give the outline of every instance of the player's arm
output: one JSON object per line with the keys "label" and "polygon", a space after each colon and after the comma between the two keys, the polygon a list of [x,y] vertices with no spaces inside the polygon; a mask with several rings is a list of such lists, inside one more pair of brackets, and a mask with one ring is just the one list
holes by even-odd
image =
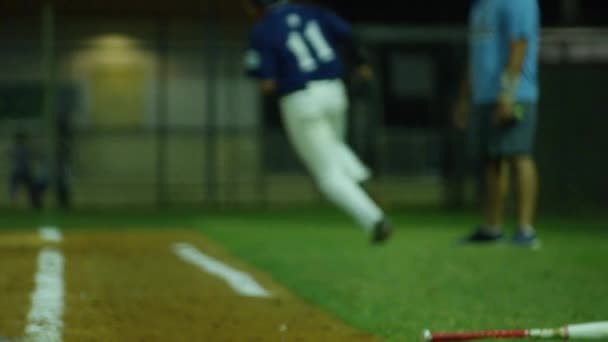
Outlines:
{"label": "player's arm", "polygon": [[373,72],[369,63],[369,59],[363,44],[348,22],[336,15],[330,12],[325,12],[325,20],[335,41],[343,48],[344,52],[352,62],[359,77],[368,80],[373,79]]}
{"label": "player's arm", "polygon": [[364,50],[363,45],[354,33],[346,46],[347,52],[351,57],[356,68],[356,71],[359,77],[363,78],[365,80],[371,80],[373,77],[373,70],[369,64],[369,60]]}
{"label": "player's arm", "polygon": [[501,76],[501,84],[499,97],[499,101],[513,103],[517,92],[524,62],[527,52],[527,39],[523,38],[518,38],[510,42],[510,47],[507,62]]}
{"label": "player's arm", "polygon": [[471,98],[471,85],[470,68],[467,68],[465,73],[460,84],[457,100],[455,105],[453,109],[452,118],[454,126],[459,129],[464,129],[467,125],[469,115]]}
{"label": "player's arm", "polygon": [[276,89],[276,82],[272,79],[264,79],[259,81],[259,88],[261,92],[265,95],[271,95],[275,93]]}
{"label": "player's arm", "polygon": [[536,12],[533,1],[527,0],[511,0],[505,3],[502,13],[502,18],[505,26],[507,37],[510,41],[507,62],[501,75],[500,84],[500,92],[498,95],[498,104],[497,119],[503,123],[508,123],[516,119],[513,108],[516,98],[525,59],[527,54],[529,38],[536,29],[536,22],[534,17]]}
{"label": "player's arm", "polygon": [[248,76],[257,80],[258,80],[259,90],[265,95],[272,95],[276,90],[276,84],[275,57],[272,49],[269,45],[268,42],[258,36],[252,35],[250,46],[245,57],[245,66]]}

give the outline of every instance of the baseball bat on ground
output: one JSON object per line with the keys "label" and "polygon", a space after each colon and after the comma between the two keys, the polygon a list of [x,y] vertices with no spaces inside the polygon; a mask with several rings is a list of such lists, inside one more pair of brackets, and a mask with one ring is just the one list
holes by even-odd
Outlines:
{"label": "baseball bat on ground", "polygon": [[520,338],[545,339],[581,339],[600,340],[604,339],[608,340],[608,321],[593,322],[567,325],[557,328],[531,329],[488,330],[476,331],[448,332],[433,332],[429,330],[423,330],[422,341],[462,341],[480,339],[492,339],[507,338],[511,339]]}

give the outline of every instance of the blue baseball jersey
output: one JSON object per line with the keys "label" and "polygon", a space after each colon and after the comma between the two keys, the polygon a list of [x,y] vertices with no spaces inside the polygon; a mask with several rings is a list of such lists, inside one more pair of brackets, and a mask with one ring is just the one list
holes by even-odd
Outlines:
{"label": "blue baseball jersey", "polygon": [[304,88],[309,81],[320,80],[336,79],[341,77],[343,66],[338,54],[337,47],[344,41],[352,39],[352,27],[342,19],[330,12],[316,6],[296,4],[283,4],[275,7],[271,7],[260,21],[253,29],[250,36],[250,43],[245,62],[248,75],[258,79],[271,79],[276,82],[278,95],[285,95]]}
{"label": "blue baseball jersey", "polygon": [[471,9],[469,22],[470,46],[470,61],[473,102],[477,104],[496,102],[500,89],[500,78],[505,69],[509,56],[511,43],[516,40],[523,39],[527,40],[527,50],[520,79],[520,83],[516,96],[516,101],[529,102],[536,102],[538,98],[538,57],[540,29],[540,14],[537,0],[475,0]]}

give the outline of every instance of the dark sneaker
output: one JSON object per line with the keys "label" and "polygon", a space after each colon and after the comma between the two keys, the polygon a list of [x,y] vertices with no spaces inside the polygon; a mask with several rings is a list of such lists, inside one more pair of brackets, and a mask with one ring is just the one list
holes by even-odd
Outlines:
{"label": "dark sneaker", "polygon": [[374,244],[380,244],[382,243],[390,237],[392,233],[392,228],[390,224],[387,220],[383,219],[383,220],[378,223],[377,223],[372,232],[371,239],[371,243]]}
{"label": "dark sneaker", "polygon": [[534,231],[526,231],[518,230],[513,236],[511,240],[512,244],[523,247],[536,248],[540,248],[540,241],[538,240]]}
{"label": "dark sneaker", "polygon": [[474,244],[493,243],[502,241],[503,236],[502,232],[494,232],[483,227],[479,227],[472,233],[461,240],[461,243],[468,244]]}

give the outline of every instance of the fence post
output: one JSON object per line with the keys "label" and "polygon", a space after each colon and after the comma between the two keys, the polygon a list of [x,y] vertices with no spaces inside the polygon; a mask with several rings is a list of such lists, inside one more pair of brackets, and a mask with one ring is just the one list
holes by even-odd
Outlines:
{"label": "fence post", "polygon": [[217,191],[217,164],[218,160],[217,155],[218,124],[217,111],[217,74],[219,53],[218,52],[218,23],[217,19],[218,13],[217,1],[207,1],[207,9],[206,60],[206,107],[207,129],[204,130],[206,134],[204,139],[205,145],[205,168],[206,199],[213,205],[217,204],[218,200]]}
{"label": "fence post", "polygon": [[58,148],[57,143],[57,114],[55,108],[56,84],[54,67],[55,59],[55,17],[54,8],[51,1],[47,1],[43,4],[41,18],[42,69],[43,89],[43,100],[41,109],[43,116],[43,120],[46,124],[47,146],[47,160],[49,189],[56,187],[56,181],[59,174],[57,159]]}
{"label": "fence post", "polygon": [[156,128],[156,138],[157,142],[156,147],[157,156],[156,175],[156,202],[158,207],[162,207],[167,204],[168,199],[167,188],[167,150],[168,128],[168,54],[169,50],[168,41],[168,19],[163,17],[159,21],[158,26],[157,41],[158,55],[157,59],[158,75],[157,113]]}

